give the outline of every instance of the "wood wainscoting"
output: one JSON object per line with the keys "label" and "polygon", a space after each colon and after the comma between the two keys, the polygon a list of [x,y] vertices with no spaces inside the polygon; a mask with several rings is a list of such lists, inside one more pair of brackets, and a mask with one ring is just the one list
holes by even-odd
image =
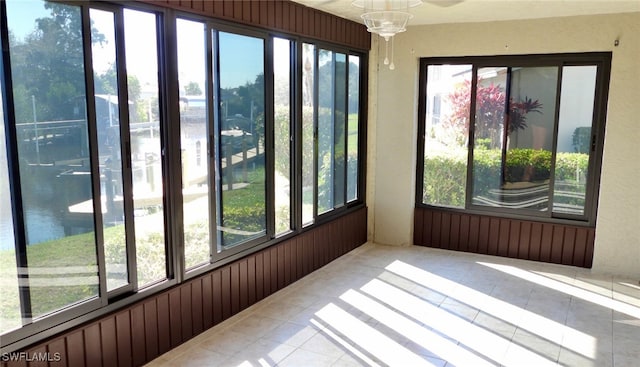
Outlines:
{"label": "wood wainscoting", "polygon": [[240,1],[228,0],[139,0],[139,1],[159,6],[197,14],[271,30],[282,31],[290,34],[317,39],[363,50],[369,50],[371,46],[371,35],[363,24],[345,19],[289,0],[244,0]]}
{"label": "wood wainscoting", "polygon": [[[362,208],[282,242],[185,282],[173,288],[150,297],[109,315],[59,335],[24,351],[30,355],[60,356],[59,361],[51,362],[51,366],[72,366],[110,367],[139,366],[148,362],[299,279],[366,242],[367,222],[367,208]],[[3,362],[2,366],[28,366],[23,358],[20,362]],[[37,363],[29,362],[29,366],[42,365],[47,366],[47,362]]]}
{"label": "wood wainscoting", "polygon": [[595,234],[595,228],[562,224],[462,213],[421,207],[415,209],[414,220],[414,244],[421,246],[531,260],[590,268],[592,264]]}

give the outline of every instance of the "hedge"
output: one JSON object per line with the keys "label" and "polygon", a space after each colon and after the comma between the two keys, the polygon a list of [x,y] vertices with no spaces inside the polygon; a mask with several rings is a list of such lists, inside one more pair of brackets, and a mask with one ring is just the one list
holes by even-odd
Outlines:
{"label": "hedge", "polygon": [[[462,149],[457,151],[450,151],[445,154],[426,155],[424,161],[424,171],[423,202],[433,205],[464,207],[467,167],[467,151]],[[523,149],[513,149],[507,152],[505,174],[508,182],[524,181],[527,174],[530,181],[542,181],[550,177],[552,152],[545,150]],[[501,149],[475,149],[474,154],[474,196],[487,195],[490,190],[500,187],[501,173]],[[562,152],[556,154],[555,183],[563,183],[563,189],[584,194],[587,167],[589,158],[588,154],[578,153],[567,153]]]}

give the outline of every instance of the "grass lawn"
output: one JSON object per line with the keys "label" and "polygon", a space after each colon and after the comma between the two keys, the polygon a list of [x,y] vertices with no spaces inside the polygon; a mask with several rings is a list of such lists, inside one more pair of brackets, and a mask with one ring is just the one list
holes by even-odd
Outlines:
{"label": "grass lawn", "polygon": [[[43,315],[68,305],[98,295],[96,252],[94,234],[92,232],[67,237],[63,239],[45,242],[27,247],[28,266],[32,273],[31,290],[32,313],[36,317]],[[0,299],[0,329],[5,330],[14,326],[19,326],[20,317],[14,250],[0,250],[0,281],[2,292]]]}

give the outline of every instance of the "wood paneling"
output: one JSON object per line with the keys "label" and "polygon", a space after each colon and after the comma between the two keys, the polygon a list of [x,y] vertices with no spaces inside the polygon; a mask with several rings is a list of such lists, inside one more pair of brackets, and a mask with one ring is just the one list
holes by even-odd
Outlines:
{"label": "wood paneling", "polygon": [[87,365],[92,366],[102,366],[101,336],[100,333],[100,324],[94,323],[84,329],[84,336],[85,358]]}
{"label": "wood paneling", "polygon": [[[64,339],[58,339],[48,344],[48,349],[49,355],[55,357],[53,358],[59,357],[59,362],[58,362],[60,366],[67,366],[68,364],[66,349],[65,342],[67,341]],[[117,356],[113,356],[115,357],[117,362]]]}
{"label": "wood paneling", "polygon": [[369,50],[371,46],[371,36],[364,25],[336,16],[287,0],[220,0],[216,1],[208,0],[178,1],[168,0],[138,0],[150,4],[175,9],[262,28],[289,33],[289,34],[308,37],[362,50]]}
{"label": "wood paneling", "polygon": [[83,334],[83,330],[78,330],[73,332],[66,336],[66,340],[68,357],[68,363],[69,367],[80,366],[86,366],[85,357],[85,350]]}
{"label": "wood paneling", "polygon": [[[59,353],[66,366],[139,366],[239,312],[272,293],[288,285],[327,263],[366,242],[366,208],[363,208],[275,245],[190,280],[171,289],[150,297],[115,313],[77,328],[27,349],[28,353],[40,352]],[[579,229],[571,232],[575,242],[591,238],[586,232]],[[452,228],[461,228],[465,226],[452,223],[462,222],[459,215],[449,215],[445,221],[451,223]],[[452,238],[455,234],[437,238]]]}
{"label": "wood paneling", "polygon": [[487,254],[590,268],[592,264],[595,228],[503,218],[499,217],[456,213],[436,209],[416,208],[414,218],[414,245]]}
{"label": "wood paneling", "polygon": [[[130,310],[126,310],[116,315],[115,314],[116,324],[117,346],[118,366],[132,366],[133,362],[132,356],[131,333],[130,314]],[[67,337],[67,343],[71,342]]]}

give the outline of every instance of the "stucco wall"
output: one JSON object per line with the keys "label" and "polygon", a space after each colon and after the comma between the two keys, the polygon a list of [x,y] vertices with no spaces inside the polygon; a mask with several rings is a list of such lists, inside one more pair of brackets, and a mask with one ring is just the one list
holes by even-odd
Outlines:
{"label": "stucco wall", "polygon": [[[373,36],[371,62],[369,154],[369,174],[370,239],[383,244],[411,245],[415,184],[417,114],[417,91],[418,63],[420,57],[609,51],[613,52],[612,68],[596,235],[593,271],[623,274],[640,280],[640,13],[499,22],[416,26],[395,38],[395,70],[391,71],[383,65],[384,43]],[[616,39],[620,41],[619,47],[613,46]]]}

